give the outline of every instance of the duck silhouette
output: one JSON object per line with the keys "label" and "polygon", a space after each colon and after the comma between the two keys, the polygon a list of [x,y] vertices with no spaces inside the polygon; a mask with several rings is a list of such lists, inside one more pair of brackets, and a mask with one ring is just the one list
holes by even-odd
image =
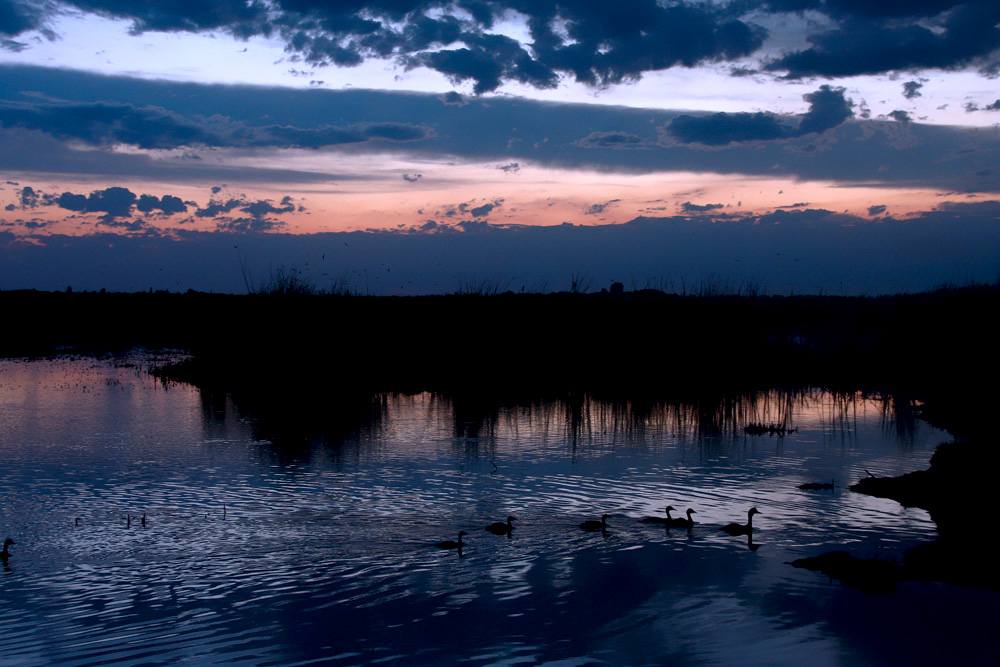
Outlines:
{"label": "duck silhouette", "polygon": [[6,564],[8,558],[12,555],[9,550],[9,546],[16,545],[16,543],[13,539],[7,538],[4,542],[3,547],[1,552],[0,550],[0,559],[2,559],[3,563]]}
{"label": "duck silhouette", "polygon": [[753,532],[752,521],[753,515],[761,513],[754,507],[752,507],[747,514],[748,519],[746,524],[731,523],[721,527],[721,530],[733,536],[742,535],[749,535]]}
{"label": "duck silhouette", "polygon": [[816,482],[812,482],[801,484],[797,488],[801,490],[832,490],[835,486],[835,480],[831,480],[831,483]]}
{"label": "duck silhouette", "polygon": [[458,541],[447,540],[436,543],[435,546],[441,549],[453,549],[457,548],[460,550],[464,545],[461,538],[469,533],[461,530],[458,534]]}
{"label": "duck silhouette", "polygon": [[600,530],[601,531],[606,530],[606,521],[609,516],[608,514],[603,514],[600,521],[592,520],[585,521],[579,524],[579,528],[585,531],[592,532]]}
{"label": "duck silhouette", "polygon": [[693,527],[694,523],[693,518],[692,520],[691,515],[697,512],[689,507],[686,511],[687,518],[672,518],[667,522],[668,527],[685,528],[689,530]]}
{"label": "duck silhouette", "polygon": [[510,536],[513,529],[512,521],[518,518],[513,516],[508,516],[506,522],[494,522],[484,528],[486,530],[495,535],[505,535]]}
{"label": "duck silhouette", "polygon": [[668,525],[668,526],[678,519],[671,517],[670,511],[677,511],[674,507],[669,505],[665,508],[666,517],[652,516],[644,517],[641,521],[645,523],[650,523]]}

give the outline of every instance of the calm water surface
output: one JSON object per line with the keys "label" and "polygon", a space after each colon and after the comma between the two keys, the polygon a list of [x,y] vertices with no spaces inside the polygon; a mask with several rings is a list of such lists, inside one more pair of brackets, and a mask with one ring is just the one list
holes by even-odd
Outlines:
{"label": "calm water surface", "polygon": [[[386,397],[377,413],[341,439],[288,445],[258,438],[263,430],[226,399],[207,399],[188,385],[163,386],[144,372],[149,356],[124,359],[0,360],[0,535],[18,541],[0,575],[0,665],[183,664],[328,664],[767,665],[991,664],[1000,595],[933,584],[906,584],[891,595],[869,595],[787,565],[787,561],[841,547],[861,556],[893,557],[936,534],[926,512],[849,492],[845,487],[867,472],[889,476],[924,467],[935,445],[950,438],[918,420],[896,419],[883,402],[816,392],[767,394],[709,406],[611,406],[594,401],[507,408],[470,420],[445,399],[428,395]],[[696,509],[694,530],[669,530],[639,522],[667,506]],[[753,545],[718,531],[720,524],[744,519],[750,506],[759,507]],[[781,421],[798,430],[783,437],[744,435],[742,424]],[[512,538],[490,535],[483,527],[510,514],[519,517]],[[582,532],[577,524],[610,513],[607,534]],[[462,555],[433,545],[468,531]],[[834,479],[834,491],[803,492],[797,484]]]}

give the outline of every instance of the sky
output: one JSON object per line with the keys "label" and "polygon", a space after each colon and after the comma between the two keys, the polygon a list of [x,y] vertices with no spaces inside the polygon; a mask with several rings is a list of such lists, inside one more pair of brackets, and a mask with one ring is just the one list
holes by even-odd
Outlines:
{"label": "sky", "polygon": [[768,293],[875,294],[1000,279],[1000,4],[993,0],[736,0],[422,1],[214,0],[137,3],[118,0],[0,0],[0,288],[242,291],[288,270],[316,285],[372,294],[412,294],[478,290],[549,291],[623,284],[688,292],[700,285],[750,286]]}

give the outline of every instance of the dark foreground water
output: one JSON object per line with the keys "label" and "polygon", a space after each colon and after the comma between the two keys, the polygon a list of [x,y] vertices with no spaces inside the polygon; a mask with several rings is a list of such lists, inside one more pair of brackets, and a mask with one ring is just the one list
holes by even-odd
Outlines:
{"label": "dark foreground water", "polygon": [[[484,423],[456,418],[450,401],[426,395],[387,398],[377,418],[342,441],[303,445],[294,452],[254,437],[259,430],[227,400],[203,401],[199,390],[181,385],[161,386],[132,361],[58,360],[0,361],[0,536],[18,541],[0,574],[0,665],[229,664],[716,665],[994,664],[993,632],[1000,617],[1000,594],[910,582],[889,595],[867,595],[785,562],[843,547],[860,556],[893,557],[936,534],[926,512],[849,492],[845,487],[867,472],[887,476],[925,467],[934,446],[949,436],[918,421],[895,419],[882,402],[815,392],[747,397],[721,407],[657,406],[638,415],[627,406],[547,404],[501,410]],[[696,509],[694,530],[668,530],[638,522],[668,505]],[[719,532],[719,525],[744,518],[750,506],[759,508],[753,542]],[[783,437],[744,435],[742,423],[782,421],[799,430]],[[512,538],[490,535],[483,527],[510,514],[519,517]],[[608,533],[584,533],[577,523],[608,512]],[[836,479],[834,491],[800,492],[798,483]],[[433,544],[469,532],[461,555]]]}

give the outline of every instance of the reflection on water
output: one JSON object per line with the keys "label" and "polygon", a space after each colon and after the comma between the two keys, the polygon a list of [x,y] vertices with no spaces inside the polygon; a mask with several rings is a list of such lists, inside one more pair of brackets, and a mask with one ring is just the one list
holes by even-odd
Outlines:
{"label": "reflection on water", "polygon": [[[378,397],[371,409],[337,416],[330,432],[284,439],[273,424],[257,420],[227,397],[210,397],[184,385],[159,385],[134,361],[0,361],[0,534],[18,541],[0,576],[0,664],[195,663],[297,664],[306,662],[447,664],[466,659],[485,664],[794,664],[986,662],[998,594],[908,583],[895,594],[872,597],[787,565],[787,561],[844,546],[859,555],[892,557],[935,534],[927,513],[845,490],[867,471],[886,476],[924,467],[934,446],[948,437],[914,418],[913,405],[817,391],[779,392],[668,404],[613,404],[587,398],[497,408],[430,395]],[[640,522],[669,505],[697,510],[691,531]],[[753,538],[727,536],[719,526],[744,520],[750,506],[758,507]],[[742,428],[749,423],[781,424],[792,430],[785,436],[750,436]],[[483,529],[510,515],[519,517],[509,538]],[[583,532],[577,524],[609,513],[606,532]],[[433,545],[467,530],[462,553]],[[801,491],[799,483],[832,480],[833,490]]]}

